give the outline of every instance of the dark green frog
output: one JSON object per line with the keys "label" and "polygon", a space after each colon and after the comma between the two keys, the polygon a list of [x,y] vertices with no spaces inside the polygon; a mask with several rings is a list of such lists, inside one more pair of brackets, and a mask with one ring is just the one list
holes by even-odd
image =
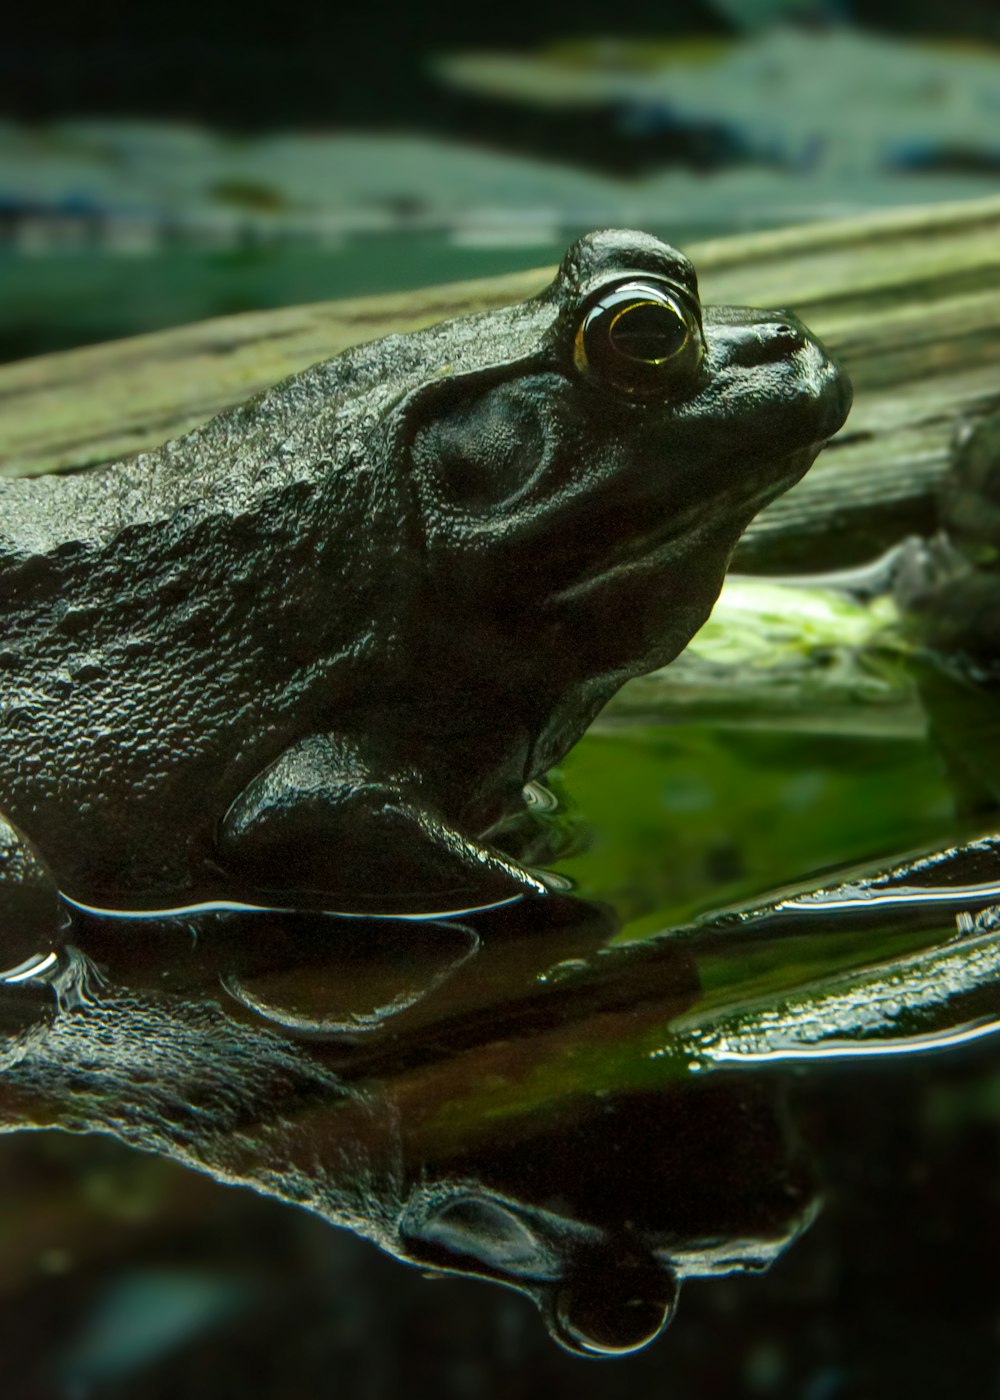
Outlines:
{"label": "dark green frog", "polygon": [[[605,230],[572,245],[551,288],[534,300],[361,346],[304,372],[159,450],[89,473],[0,484],[0,809],[45,858],[57,884],[77,901],[131,908],[222,896],[384,911],[460,908],[543,888],[539,879],[490,847],[490,832],[522,799],[523,786],[561,758],[623,681],[671,661],[709,614],[738,535],[762,506],[797,480],[848,412],[848,381],[801,324],[786,313],[700,306],[693,266],[676,250],[642,233]],[[28,843],[9,835],[2,891],[16,896]]]}

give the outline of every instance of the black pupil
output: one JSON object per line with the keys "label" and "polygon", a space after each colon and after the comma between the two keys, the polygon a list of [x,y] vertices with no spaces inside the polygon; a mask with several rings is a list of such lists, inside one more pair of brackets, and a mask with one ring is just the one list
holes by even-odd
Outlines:
{"label": "black pupil", "polygon": [[673,309],[656,302],[636,302],[622,310],[615,318],[608,332],[610,344],[616,352],[633,360],[653,364],[659,363],[674,356],[687,338],[688,330],[686,323]]}

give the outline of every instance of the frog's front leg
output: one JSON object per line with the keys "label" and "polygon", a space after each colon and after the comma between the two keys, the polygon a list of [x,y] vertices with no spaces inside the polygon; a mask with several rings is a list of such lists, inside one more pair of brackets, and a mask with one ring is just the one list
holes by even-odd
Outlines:
{"label": "frog's front leg", "polygon": [[519,894],[544,892],[545,886],[530,873],[451,826],[421,795],[415,779],[396,776],[387,779],[372,773],[356,745],[336,735],[313,735],[288,750],[244,789],[228,810],[218,833],[218,852],[226,868],[255,890],[288,890],[329,897],[341,904],[382,912],[410,912],[490,903]]}
{"label": "frog's front leg", "polygon": [[39,954],[47,952],[59,943],[66,922],[56,883],[41,855],[32,842],[0,814],[0,982],[16,977],[19,969]]}

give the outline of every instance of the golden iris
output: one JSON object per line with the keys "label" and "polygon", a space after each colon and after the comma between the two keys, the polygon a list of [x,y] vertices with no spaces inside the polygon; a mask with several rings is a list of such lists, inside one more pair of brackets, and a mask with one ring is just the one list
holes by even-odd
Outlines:
{"label": "golden iris", "polygon": [[630,280],[606,291],[587,309],[578,329],[574,347],[574,363],[580,372],[630,396],[667,396],[697,369],[703,355],[703,345],[696,315],[679,293],[669,285],[651,281]]}

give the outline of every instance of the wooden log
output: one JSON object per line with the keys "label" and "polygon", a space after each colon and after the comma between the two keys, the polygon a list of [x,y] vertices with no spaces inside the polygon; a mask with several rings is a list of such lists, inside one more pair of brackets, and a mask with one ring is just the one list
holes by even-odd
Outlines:
{"label": "wooden log", "polygon": [[[713,240],[690,247],[706,302],[793,307],[843,360],[856,384],[856,404],[848,425],[800,485],[769,507],[749,531],[737,559],[743,569],[823,567],[856,560],[933,523],[933,493],[947,465],[955,426],[1000,404],[1000,197],[984,200],[901,210],[791,229]],[[152,447],[309,364],[364,340],[520,299],[543,288],[553,271],[545,269],[412,292],[243,314],[0,367],[0,471],[15,475],[79,469]]]}

